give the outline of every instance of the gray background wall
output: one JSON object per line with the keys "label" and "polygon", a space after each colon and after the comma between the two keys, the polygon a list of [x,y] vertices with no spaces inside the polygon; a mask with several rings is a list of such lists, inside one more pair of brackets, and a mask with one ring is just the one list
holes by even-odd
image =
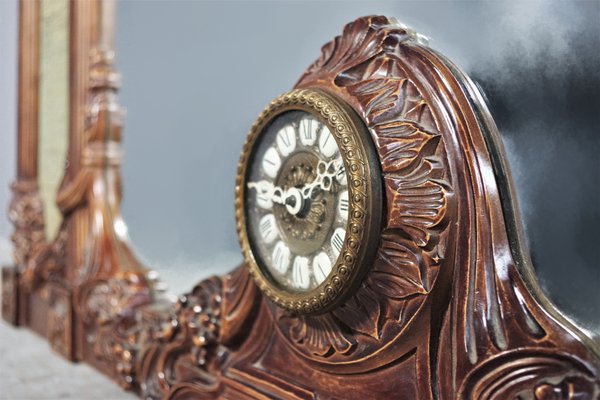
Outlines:
{"label": "gray background wall", "polygon": [[[148,264],[158,269],[176,291],[187,290],[197,279],[211,272],[224,272],[240,261],[233,219],[233,185],[238,155],[246,133],[259,111],[274,97],[290,88],[304,69],[318,56],[321,45],[340,33],[344,24],[363,14],[393,15],[431,38],[431,45],[451,58],[478,80],[488,95],[506,144],[538,276],[558,306],[600,332],[600,290],[600,242],[595,227],[600,224],[599,157],[600,101],[600,2],[575,2],[341,2],[121,1],[118,5],[117,62],[124,79],[120,98],[128,113],[125,123],[125,192],[123,211],[134,247]],[[0,0],[0,208],[8,208],[8,183],[14,175],[16,32],[16,0]],[[11,230],[4,216],[0,220],[0,250]],[[6,247],[0,256],[7,259]]]}
{"label": "gray background wall", "polygon": [[17,60],[17,0],[0,0],[0,265],[6,264],[11,261],[11,251],[9,239],[12,229],[7,219],[6,214],[10,197],[9,183],[13,180],[15,175],[16,137],[16,82]]}

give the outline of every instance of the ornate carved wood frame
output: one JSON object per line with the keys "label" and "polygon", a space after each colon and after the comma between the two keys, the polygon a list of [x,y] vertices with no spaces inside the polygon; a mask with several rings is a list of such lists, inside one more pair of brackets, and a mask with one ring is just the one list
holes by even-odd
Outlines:
{"label": "ornate carved wood frame", "polygon": [[42,208],[37,189],[37,150],[38,0],[23,0],[20,11],[19,106],[18,166],[10,217],[14,224],[15,266],[2,268],[2,316],[12,324],[25,326],[48,338],[52,348],[70,360],[88,362],[123,386],[147,398],[375,398],[596,399],[600,394],[598,346],[553,308],[538,287],[521,236],[520,221],[498,132],[477,87],[447,59],[430,49],[421,37],[385,17],[365,17],[348,24],[341,35],[323,47],[321,56],[301,77],[295,88],[319,88],[337,96],[352,106],[368,126],[380,157],[386,198],[385,228],[374,265],[356,294],[335,310],[316,316],[295,316],[280,309],[264,297],[243,265],[227,275],[202,281],[174,305],[162,298],[159,281],[135,259],[123,234],[119,211],[122,114],[116,100],[119,78],[113,66],[113,2],[99,0],[70,2],[70,118],[68,164],[57,198],[64,219],[56,238],[44,238]]}

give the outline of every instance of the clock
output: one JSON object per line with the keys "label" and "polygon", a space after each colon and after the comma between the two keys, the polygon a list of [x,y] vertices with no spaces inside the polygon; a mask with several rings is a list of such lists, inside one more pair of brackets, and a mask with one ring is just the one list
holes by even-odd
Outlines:
{"label": "clock", "polygon": [[382,185],[378,157],[365,124],[348,104],[331,94],[318,89],[298,89],[282,95],[269,104],[252,127],[241,156],[236,185],[236,208],[237,228],[246,264],[261,290],[277,305],[294,313],[310,314],[326,312],[337,306],[358,287],[376,253],[382,218]]}

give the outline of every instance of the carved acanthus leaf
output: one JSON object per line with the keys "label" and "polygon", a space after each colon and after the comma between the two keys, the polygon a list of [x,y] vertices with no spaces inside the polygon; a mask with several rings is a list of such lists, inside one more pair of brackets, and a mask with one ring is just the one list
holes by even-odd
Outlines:
{"label": "carved acanthus leaf", "polygon": [[318,317],[307,316],[294,318],[290,331],[292,340],[305,346],[312,354],[320,356],[327,356],[331,351],[342,354],[348,354],[354,347],[356,343],[350,335],[346,336],[339,330],[339,326],[329,313]]}
{"label": "carved acanthus leaf", "polygon": [[393,299],[402,299],[417,294],[426,294],[428,291],[423,281],[421,269],[426,269],[421,254],[411,241],[404,239],[392,234],[383,234],[382,239],[377,266],[368,279],[368,284],[372,286],[376,292]]}
{"label": "carved acanthus leaf", "polygon": [[[369,125],[375,127],[382,123],[392,122],[400,115],[407,121],[420,124],[425,131],[433,132],[437,130],[430,110],[417,88],[406,76],[406,72],[397,65],[398,60],[386,58],[386,62],[391,64],[383,70],[368,71],[371,75],[368,80],[361,81],[352,84],[347,87],[348,92],[359,99],[365,106],[365,116]],[[389,73],[394,75],[381,75],[382,72]]]}
{"label": "carved acanthus leaf", "polygon": [[391,120],[372,126],[377,133],[377,144],[380,150],[382,167],[384,173],[398,173],[411,166],[423,156],[433,153],[439,140],[439,135],[428,132],[413,122],[402,119]]}
{"label": "carved acanthus leaf", "polygon": [[380,338],[380,320],[382,312],[379,296],[370,288],[364,287],[356,293],[356,295],[351,298],[345,303],[332,312],[336,317],[352,330],[369,336],[376,339]]}
{"label": "carved acanthus leaf", "polygon": [[388,202],[392,204],[388,209],[389,228],[398,228],[405,232],[418,246],[423,247],[428,245],[433,234],[433,229],[440,225],[444,219],[446,208],[448,191],[445,182],[441,181],[443,170],[441,163],[433,159],[421,159],[416,167],[399,178],[391,175],[385,176],[385,185],[388,198]]}
{"label": "carved acanthus leaf", "polygon": [[388,32],[378,28],[389,23],[387,17],[378,16],[369,18],[359,19],[345,26],[344,33],[322,47],[320,58],[313,63],[308,69],[304,76],[309,75],[313,72],[333,71],[338,72],[346,70],[369,59],[380,51],[379,45],[385,37]]}

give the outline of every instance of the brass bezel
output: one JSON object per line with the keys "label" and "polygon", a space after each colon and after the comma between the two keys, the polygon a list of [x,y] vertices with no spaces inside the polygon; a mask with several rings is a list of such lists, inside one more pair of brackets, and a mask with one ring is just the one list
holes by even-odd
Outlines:
{"label": "brass bezel", "polygon": [[[302,314],[315,314],[329,311],[340,304],[356,290],[371,265],[377,249],[383,216],[381,171],[377,154],[365,124],[348,104],[336,97],[320,89],[297,89],[280,96],[271,102],[262,112],[250,130],[241,155],[236,181],[235,198],[237,231],[245,261],[254,279],[261,290],[277,305],[291,312]],[[348,176],[348,184],[350,204],[346,238],[339,257],[325,281],[311,291],[300,293],[291,293],[281,288],[262,271],[255,258],[251,248],[246,227],[245,202],[246,190],[245,185],[249,161],[256,141],[271,121],[282,113],[295,110],[308,111],[329,127],[338,145]]]}

